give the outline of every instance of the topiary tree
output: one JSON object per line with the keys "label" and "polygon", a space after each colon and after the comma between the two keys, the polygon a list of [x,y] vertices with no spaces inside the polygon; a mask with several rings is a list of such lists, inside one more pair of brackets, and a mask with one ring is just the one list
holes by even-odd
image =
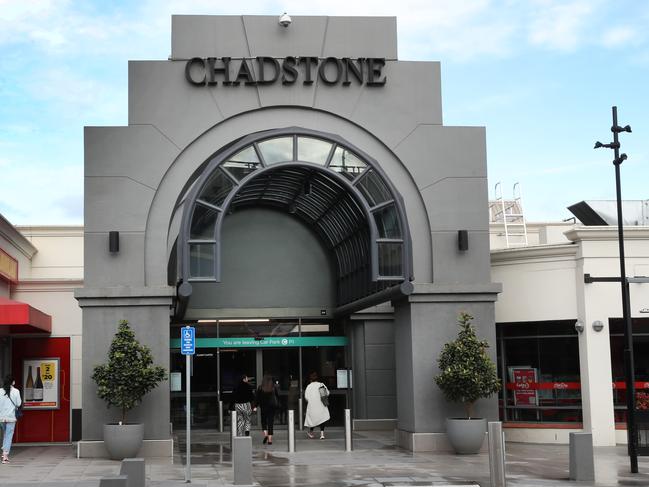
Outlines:
{"label": "topiary tree", "polygon": [[96,366],[93,370],[92,378],[97,384],[97,395],[106,402],[108,407],[113,406],[121,409],[121,424],[126,422],[126,413],[138,405],[146,394],[155,388],[160,382],[166,378],[166,371],[164,367],[154,366],[151,352],[149,348],[139,343],[126,320],[121,320],[116,334],[111,343],[108,354],[108,360],[106,364]]}
{"label": "topiary tree", "polygon": [[458,318],[458,324],[460,328],[457,339],[444,345],[443,349],[438,360],[440,374],[433,379],[450,402],[463,402],[467,418],[471,418],[473,413],[473,405],[478,399],[492,395],[500,390],[501,384],[498,378],[496,366],[487,354],[486,351],[489,346],[486,340],[480,340],[476,335],[475,330],[471,323],[473,317],[467,313],[461,312]]}

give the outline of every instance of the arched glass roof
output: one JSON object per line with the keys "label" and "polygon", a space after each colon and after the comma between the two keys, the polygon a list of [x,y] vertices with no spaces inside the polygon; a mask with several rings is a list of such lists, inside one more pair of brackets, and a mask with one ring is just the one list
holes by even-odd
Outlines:
{"label": "arched glass roof", "polygon": [[338,284],[338,306],[363,298],[401,281],[411,280],[410,239],[402,200],[376,162],[338,137],[302,129],[292,128],[264,132],[245,137],[212,158],[190,192],[185,205],[178,249],[181,277],[184,282],[201,281],[220,282],[220,235],[222,221],[228,212],[247,207],[268,206],[288,212],[308,225],[317,233],[335,261]]}

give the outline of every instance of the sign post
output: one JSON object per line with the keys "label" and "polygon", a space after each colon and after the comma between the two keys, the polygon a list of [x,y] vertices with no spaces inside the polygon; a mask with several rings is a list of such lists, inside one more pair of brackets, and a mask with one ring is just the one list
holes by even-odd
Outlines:
{"label": "sign post", "polygon": [[186,356],[186,456],[185,483],[191,483],[191,395],[191,356],[195,354],[195,328],[187,326],[181,329],[181,353]]}

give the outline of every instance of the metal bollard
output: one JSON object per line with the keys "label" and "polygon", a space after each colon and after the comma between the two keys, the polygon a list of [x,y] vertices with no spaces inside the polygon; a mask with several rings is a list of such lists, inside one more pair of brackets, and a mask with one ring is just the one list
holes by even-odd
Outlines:
{"label": "metal bollard", "polygon": [[223,401],[219,400],[218,405],[219,411],[219,432],[223,434],[223,425],[224,421],[223,408]]}
{"label": "metal bollard", "polygon": [[295,452],[295,429],[294,414],[294,410],[288,410],[288,452],[293,453]]}
{"label": "metal bollard", "polygon": [[302,431],[303,429],[303,399],[299,397],[298,402],[298,415],[299,413],[298,424],[299,430]]}
{"label": "metal bollard", "polygon": [[232,411],[231,414],[231,444],[233,447],[233,442],[235,437],[237,437],[237,415],[236,411]]}
{"label": "metal bollard", "polygon": [[489,457],[489,463],[491,482],[491,487],[506,487],[505,456],[505,444],[504,435],[501,422],[488,422],[488,429]]}
{"label": "metal bollard", "polygon": [[345,452],[352,452],[352,442],[351,419],[351,409],[344,409],[345,417]]}

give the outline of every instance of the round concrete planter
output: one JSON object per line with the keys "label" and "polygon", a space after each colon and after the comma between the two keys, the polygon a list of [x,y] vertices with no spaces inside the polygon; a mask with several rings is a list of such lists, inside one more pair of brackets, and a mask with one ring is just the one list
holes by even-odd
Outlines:
{"label": "round concrete planter", "polygon": [[142,444],[144,435],[144,424],[104,424],[104,443],[111,459],[117,460],[121,460],[125,458],[135,458]]}
{"label": "round concrete planter", "polygon": [[486,420],[483,418],[447,418],[446,423],[447,436],[456,453],[461,454],[474,454],[478,453],[484,441],[486,429]]}

